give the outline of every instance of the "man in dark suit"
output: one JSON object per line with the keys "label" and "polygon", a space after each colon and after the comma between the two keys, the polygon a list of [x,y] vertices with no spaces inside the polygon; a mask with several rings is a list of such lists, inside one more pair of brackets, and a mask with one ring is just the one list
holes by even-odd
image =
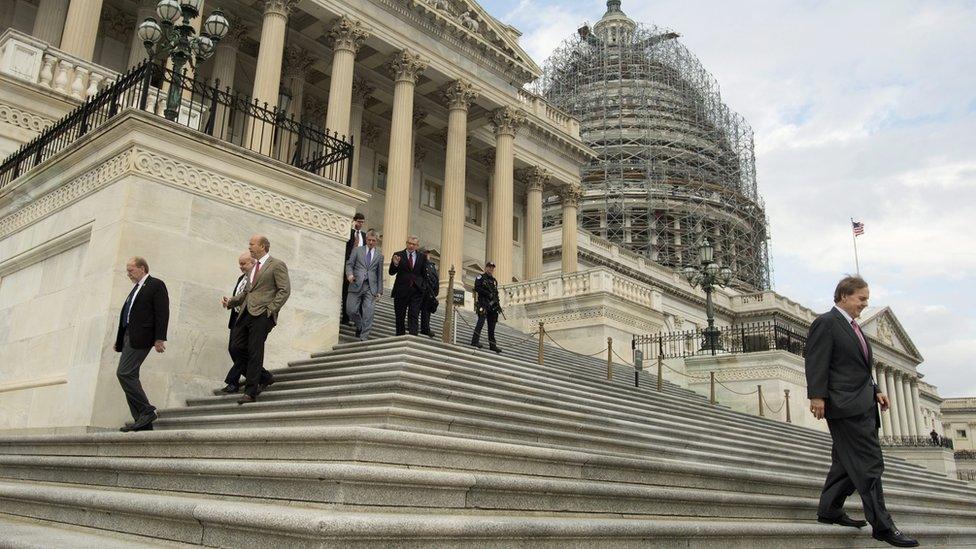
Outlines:
{"label": "man in dark suit", "polygon": [[133,257],[126,264],[127,277],[135,284],[121,308],[114,350],[121,353],[116,375],[124,392],[134,422],[121,427],[122,432],[152,430],[152,423],[156,418],[156,408],[150,404],[139,379],[141,365],[153,347],[159,353],[164,352],[169,318],[169,304],[167,288],[162,280],[149,276],[149,265],[142,257]]}
{"label": "man in dark suit", "polygon": [[[365,216],[361,213],[357,212],[353,218],[353,224],[350,230],[345,249],[344,264],[349,260],[353,250],[366,245],[366,232],[362,229],[365,222]],[[346,324],[350,322],[350,318],[345,305],[347,302],[348,296],[349,282],[344,275],[342,290],[341,324]]]}
{"label": "man in dark suit", "polygon": [[[228,347],[228,351],[234,361],[226,376],[225,379],[225,386],[219,390],[221,393],[232,394],[239,392],[241,377],[245,375],[246,369],[246,363],[238,358],[238,360],[234,360],[235,357],[231,348],[232,339],[229,339]],[[236,296],[242,293],[245,289],[248,278],[248,273],[253,269],[254,261],[249,252],[246,252],[239,257],[238,263],[241,274],[235,284],[233,291],[231,295]],[[239,306],[230,309],[228,328],[232,336],[235,324],[241,310]],[[269,373],[266,377],[270,377]]]}
{"label": "man in dark suit", "polygon": [[420,334],[433,338],[434,336],[431,330],[430,323],[431,315],[436,312],[439,305],[438,298],[439,288],[439,274],[437,266],[430,260],[429,251],[425,248],[421,248],[420,251],[425,256],[426,262],[426,268],[424,273],[425,281],[425,289],[421,304],[420,323]]}
{"label": "man in dark suit", "polygon": [[406,248],[401,251],[394,253],[388,271],[390,275],[396,275],[392,293],[394,300],[394,304],[396,323],[396,335],[404,335],[407,330],[404,324],[408,325],[410,335],[417,335],[419,331],[419,316],[425,289],[426,256],[418,251],[419,243],[419,236],[410,236],[406,242]]}
{"label": "man in dark suit", "polygon": [[290,295],[290,281],[287,267],[284,262],[270,256],[270,241],[262,235],[253,235],[249,241],[249,253],[256,262],[248,274],[248,281],[243,292],[235,296],[222,298],[222,304],[225,308],[242,307],[231,336],[231,352],[236,360],[247,362],[245,394],[238,400],[238,404],[255,402],[259,393],[274,382],[263,366],[266,337],[276,324],[278,314]]}
{"label": "man in dark suit", "polygon": [[[811,412],[817,419],[826,419],[832,438],[832,461],[821,495],[818,511],[818,522],[861,528],[870,522],[873,530],[872,537],[898,547],[915,547],[919,543],[898,531],[886,509],[881,479],[884,467],[878,432],[880,425],[879,404],[882,411],[888,408],[889,400],[872,379],[872,349],[856,320],[868,305],[869,287],[861,277],[849,276],[839,281],[834,294],[835,308],[821,315],[811,324],[806,343],[805,366]],[[855,490],[859,493],[867,522],[853,519],[843,511],[844,502]]]}

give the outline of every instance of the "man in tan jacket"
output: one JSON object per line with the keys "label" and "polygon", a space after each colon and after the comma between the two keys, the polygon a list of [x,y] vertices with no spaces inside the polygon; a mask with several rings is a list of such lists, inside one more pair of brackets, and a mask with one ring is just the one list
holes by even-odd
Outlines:
{"label": "man in tan jacket", "polygon": [[283,261],[270,257],[270,242],[264,235],[253,235],[248,242],[249,253],[256,261],[250,272],[245,289],[234,297],[222,297],[222,304],[226,309],[244,305],[232,330],[230,347],[232,355],[246,363],[246,383],[244,395],[238,400],[238,404],[255,402],[259,393],[273,382],[273,377],[263,366],[265,342],[268,334],[276,325],[278,313],[290,295],[290,284],[287,266]]}

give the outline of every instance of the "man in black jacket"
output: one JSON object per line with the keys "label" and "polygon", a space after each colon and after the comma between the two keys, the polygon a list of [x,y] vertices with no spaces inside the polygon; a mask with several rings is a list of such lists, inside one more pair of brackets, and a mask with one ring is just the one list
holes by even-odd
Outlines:
{"label": "man in black jacket", "polygon": [[481,348],[480,337],[482,330],[487,320],[489,348],[499,354],[502,352],[495,341],[495,327],[501,310],[496,280],[493,276],[495,265],[492,261],[487,261],[484,272],[475,279],[474,289],[475,307],[478,317],[470,345]]}
{"label": "man in black jacket", "polygon": [[877,432],[880,425],[879,404],[883,412],[889,405],[888,398],[874,382],[872,374],[872,349],[856,320],[868,305],[869,291],[867,283],[859,277],[849,276],[839,281],[834,294],[835,308],[821,315],[811,324],[806,342],[805,365],[811,412],[817,419],[825,418],[832,437],[832,461],[821,495],[818,511],[818,522],[861,528],[866,525],[865,521],[852,519],[843,510],[844,501],[856,490],[860,494],[866,519],[872,526],[874,538],[898,547],[915,547],[919,542],[906,536],[896,528],[885,506],[881,477],[885,466]]}
{"label": "man in black jacket", "polygon": [[[228,346],[228,351],[231,355],[233,363],[225,378],[225,386],[218,391],[227,394],[233,394],[239,391],[241,378],[246,372],[246,363],[239,355],[236,359],[230,348],[231,342],[229,339]],[[238,261],[241,274],[235,284],[232,296],[236,296],[245,290],[247,281],[248,274],[254,266],[254,261],[249,252],[245,252],[240,256]],[[241,311],[241,307],[235,307],[230,310],[228,325],[228,329],[232,332],[237,319]]]}
{"label": "man in black jacket", "polygon": [[125,394],[134,422],[124,426],[119,430],[126,432],[152,429],[152,423],[156,418],[155,407],[150,404],[139,379],[141,365],[153,347],[159,353],[165,352],[169,314],[169,304],[167,288],[161,279],[150,277],[148,263],[142,257],[133,257],[126,264],[127,276],[134,284],[120,311],[119,322],[114,350],[121,353],[117,373],[117,377]]}
{"label": "man in black jacket", "polygon": [[[346,243],[343,265],[348,261],[354,249],[365,245],[366,233],[363,227],[365,220],[364,214],[357,212],[353,218],[353,225],[349,232],[349,237]],[[346,324],[350,322],[345,305],[347,300],[349,283],[344,274],[343,279],[341,309],[341,323]]]}
{"label": "man in black jacket", "polygon": [[408,326],[410,335],[417,335],[419,331],[419,316],[426,285],[424,274],[426,270],[426,256],[419,252],[419,236],[410,236],[406,242],[406,248],[401,251],[394,253],[388,271],[391,276],[396,275],[392,293],[394,304],[396,323],[396,335],[405,335]]}
{"label": "man in black jacket", "polygon": [[426,257],[425,282],[425,291],[421,307],[420,324],[420,334],[433,338],[434,336],[430,327],[430,319],[432,314],[436,312],[439,304],[438,300],[439,286],[439,275],[437,265],[430,261],[429,253],[426,248],[421,248],[421,252]]}

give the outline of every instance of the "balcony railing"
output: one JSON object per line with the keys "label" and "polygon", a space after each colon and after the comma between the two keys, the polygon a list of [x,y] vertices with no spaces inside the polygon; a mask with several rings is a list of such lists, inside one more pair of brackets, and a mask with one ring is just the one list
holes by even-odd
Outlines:
{"label": "balcony railing", "polygon": [[[806,340],[805,336],[794,331],[791,327],[775,321],[755,323],[718,328],[716,354],[738,354],[774,350],[782,350],[798,356],[803,356]],[[642,351],[645,358],[655,360],[659,357],[664,359],[685,358],[707,354],[713,354],[703,329],[652,334],[635,337],[633,341],[634,348]]]}
{"label": "balcony railing", "polygon": [[946,437],[941,437],[937,440],[929,436],[881,436],[880,441],[882,446],[895,447],[940,447],[949,449],[953,449],[953,441]]}
{"label": "balcony railing", "polygon": [[348,186],[351,182],[353,145],[337,135],[299,122],[275,108],[259,105],[246,96],[225,91],[191,78],[174,78],[174,73],[160,65],[147,61],[115,79],[114,83],[99,91],[80,106],[46,129],[36,138],[23,146],[0,164],[0,189],[130,107],[164,116],[168,95],[175,81],[179,87],[180,107],[170,115],[178,124]]}

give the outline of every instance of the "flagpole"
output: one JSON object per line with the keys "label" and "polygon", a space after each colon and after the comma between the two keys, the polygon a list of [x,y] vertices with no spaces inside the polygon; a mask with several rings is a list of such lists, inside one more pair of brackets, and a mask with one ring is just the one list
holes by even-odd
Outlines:
{"label": "flagpole", "polygon": [[859,263],[856,242],[856,235],[854,231],[854,225],[853,218],[850,218],[851,223],[850,227],[852,232],[852,238],[853,242],[855,259],[856,269],[856,273],[859,277],[860,272],[859,269]]}

